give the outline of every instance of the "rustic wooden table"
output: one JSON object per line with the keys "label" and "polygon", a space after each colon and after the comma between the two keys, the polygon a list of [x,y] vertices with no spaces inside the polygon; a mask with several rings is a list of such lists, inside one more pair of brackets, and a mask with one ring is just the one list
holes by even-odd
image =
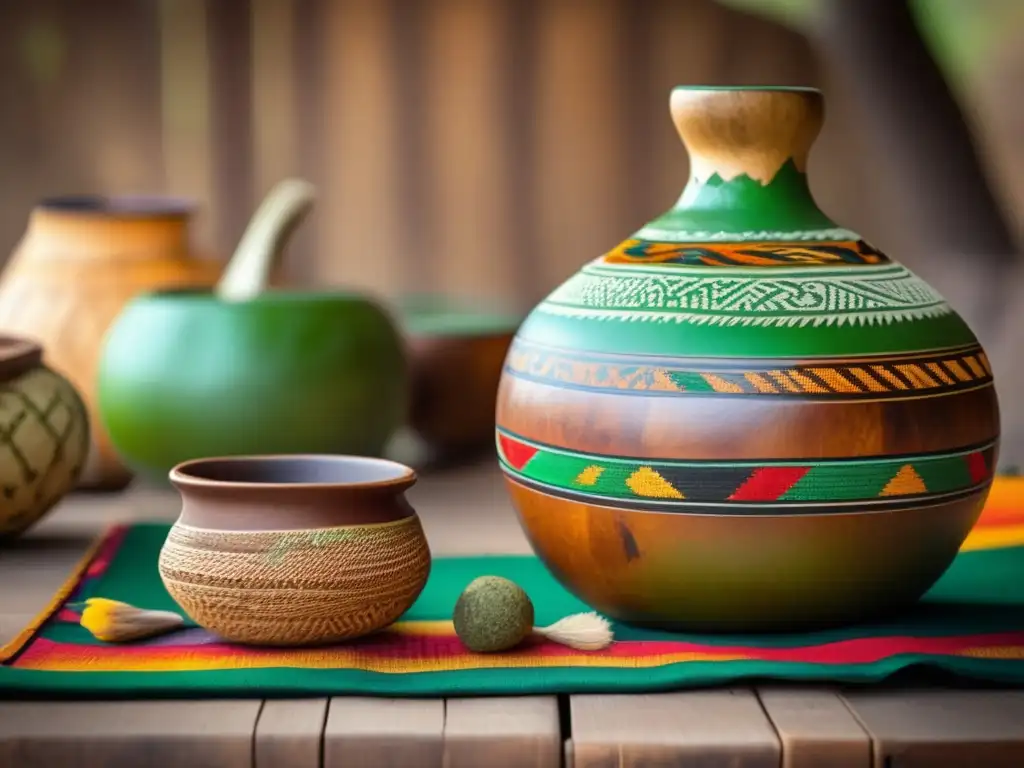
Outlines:
{"label": "rustic wooden table", "polygon": [[[596,695],[430,700],[399,700],[342,697],[300,700],[73,702],[0,702],[0,766],[72,768],[158,766],[276,768],[422,766],[501,768],[724,766],[748,768],[896,768],[962,766],[993,768],[1024,766],[1024,691],[898,690],[850,692],[821,687],[744,687],[651,695]],[[113,522],[148,519],[173,520],[177,513],[177,496],[166,490],[138,489],[115,495],[75,495],[14,546],[0,551],[0,645],[26,624],[62,581],[100,530]],[[488,465],[424,477],[410,493],[436,554],[530,552],[504,494],[496,468]]]}

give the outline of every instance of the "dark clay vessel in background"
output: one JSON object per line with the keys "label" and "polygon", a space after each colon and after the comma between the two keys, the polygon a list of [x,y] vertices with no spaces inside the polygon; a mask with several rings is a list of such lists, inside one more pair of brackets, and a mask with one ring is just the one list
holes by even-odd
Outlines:
{"label": "dark clay vessel in background", "polygon": [[400,303],[399,311],[407,346],[411,373],[411,397],[409,424],[437,458],[444,460],[486,448],[492,441],[496,396],[506,354],[522,317],[516,314],[491,311],[441,296],[413,296]]}
{"label": "dark clay vessel in background", "polygon": [[430,551],[417,514],[403,494],[417,480],[413,470],[394,462],[366,457],[293,455],[201,459],[176,466],[169,477],[182,496],[182,513],[171,530],[159,557],[159,573],[170,595],[197,624],[230,641],[257,645],[311,645],[353,639],[389,625],[409,608],[423,589],[430,569]]}

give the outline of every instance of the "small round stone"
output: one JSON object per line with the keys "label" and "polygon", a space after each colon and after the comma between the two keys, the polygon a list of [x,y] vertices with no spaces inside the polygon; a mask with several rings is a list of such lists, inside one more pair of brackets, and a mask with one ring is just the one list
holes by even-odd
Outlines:
{"label": "small round stone", "polygon": [[534,608],[531,600],[523,589],[510,580],[495,576],[482,576],[471,582],[456,601],[453,617],[454,627],[457,635],[468,649],[475,652],[495,652],[511,649],[532,633],[534,618]]}

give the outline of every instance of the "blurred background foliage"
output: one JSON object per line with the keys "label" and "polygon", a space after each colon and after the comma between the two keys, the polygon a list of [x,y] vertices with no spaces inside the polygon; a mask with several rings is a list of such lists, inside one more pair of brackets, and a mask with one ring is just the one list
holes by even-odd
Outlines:
{"label": "blurred background foliage", "polygon": [[[984,72],[992,57],[1005,48],[1019,43],[1019,31],[1024,25],[1024,2],[1020,0],[911,0],[910,4],[922,34],[952,87],[958,91],[970,86],[973,78]],[[800,32],[812,34],[815,14],[823,0],[720,0],[724,5],[765,16],[783,23]]]}

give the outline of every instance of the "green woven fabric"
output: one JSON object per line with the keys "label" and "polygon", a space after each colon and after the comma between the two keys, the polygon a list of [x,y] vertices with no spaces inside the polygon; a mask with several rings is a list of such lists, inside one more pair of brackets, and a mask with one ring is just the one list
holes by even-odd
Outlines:
{"label": "green woven fabric", "polygon": [[[767,679],[857,683],[874,682],[913,665],[926,665],[977,680],[1024,683],[1024,546],[963,553],[923,602],[897,621],[802,635],[736,636],[681,635],[616,626],[616,645],[605,651],[588,654],[537,641],[499,657],[503,663],[493,667],[461,668],[480,658],[466,651],[450,632],[431,632],[385,633],[347,645],[315,651],[320,667],[305,667],[300,652],[285,652],[282,661],[264,669],[250,663],[266,652],[220,644],[197,627],[142,643],[114,647],[95,640],[68,609],[56,611],[40,630],[0,668],[0,698],[286,697],[339,695],[436,696],[593,692],[643,692]],[[561,588],[534,557],[436,558],[426,590],[402,621],[449,621],[457,595],[476,576],[494,573],[517,581],[534,600],[539,625],[588,608]],[[155,563],[168,527],[160,525],[137,525],[128,530],[109,563],[96,565],[67,602],[72,606],[91,596],[101,596],[152,609],[176,610],[159,579]],[[185,664],[200,658],[235,668],[184,671],[96,671],[96,659],[130,668],[156,656]],[[419,666],[420,671],[373,671],[374,658]],[[715,654],[750,656],[739,660],[715,660]],[[352,663],[352,649],[360,650],[358,663]],[[698,660],[677,660],[685,652]]]}

